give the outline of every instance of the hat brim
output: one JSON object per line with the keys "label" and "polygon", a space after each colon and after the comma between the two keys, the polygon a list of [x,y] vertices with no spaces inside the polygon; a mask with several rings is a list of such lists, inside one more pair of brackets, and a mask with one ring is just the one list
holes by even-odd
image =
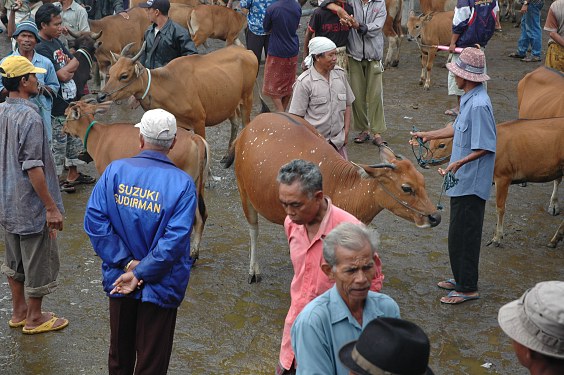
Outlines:
{"label": "hat brim", "polygon": [[37,67],[34,66],[34,69],[29,73],[44,74],[48,71],[47,70],[43,68]]}
{"label": "hat brim", "polygon": [[28,32],[34,35],[35,39],[39,44],[40,40],[38,33],[33,30],[29,29],[23,29],[17,30],[16,28],[16,31],[12,34],[12,38],[15,39],[23,32]]}
{"label": "hat brim", "polygon": [[339,353],[339,357],[341,361],[346,367],[354,372],[359,375],[371,375],[371,374],[356,364],[352,357],[352,352],[355,345],[357,341],[353,341],[347,344],[346,344],[340,349]]}
{"label": "hat brim", "polygon": [[548,356],[564,359],[564,353],[556,353],[553,348],[551,348],[543,344],[534,336],[527,331],[521,322],[520,316],[524,313],[523,307],[519,300],[515,300],[501,307],[498,314],[498,322],[503,331],[513,340],[532,350]]}
{"label": "hat brim", "polygon": [[451,62],[446,64],[447,69],[457,76],[458,76],[469,81],[476,82],[484,82],[491,79],[488,75],[484,73],[480,74],[471,73],[464,70],[454,63]]}

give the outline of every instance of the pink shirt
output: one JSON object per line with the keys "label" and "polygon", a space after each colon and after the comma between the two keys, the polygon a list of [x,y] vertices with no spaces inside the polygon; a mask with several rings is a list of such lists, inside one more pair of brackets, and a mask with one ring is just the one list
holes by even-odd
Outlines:
{"label": "pink shirt", "polygon": [[[294,321],[303,308],[312,300],[332,287],[334,283],[322,271],[321,264],[325,263],[323,256],[323,246],[322,239],[335,227],[342,222],[351,222],[357,224],[361,223],[357,218],[345,211],[333,205],[328,197],[326,197],[328,204],[327,211],[313,240],[310,242],[305,226],[296,224],[286,217],[284,225],[289,244],[291,260],[294,268],[294,275],[291,285],[290,293],[291,297],[291,305],[285,321],[279,360],[284,369],[290,369],[294,358],[291,342],[291,328]],[[375,262],[376,274],[371,286],[371,290],[380,292],[384,277],[381,271],[381,262],[377,253],[374,257]]]}

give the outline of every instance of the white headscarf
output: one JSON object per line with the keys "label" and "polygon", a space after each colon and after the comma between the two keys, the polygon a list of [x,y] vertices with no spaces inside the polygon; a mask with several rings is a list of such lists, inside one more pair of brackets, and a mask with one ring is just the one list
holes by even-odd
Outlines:
{"label": "white headscarf", "polygon": [[309,69],[313,63],[313,56],[336,49],[337,47],[334,42],[329,39],[325,37],[315,37],[310,40],[308,45],[309,49],[309,55],[304,59],[304,63]]}

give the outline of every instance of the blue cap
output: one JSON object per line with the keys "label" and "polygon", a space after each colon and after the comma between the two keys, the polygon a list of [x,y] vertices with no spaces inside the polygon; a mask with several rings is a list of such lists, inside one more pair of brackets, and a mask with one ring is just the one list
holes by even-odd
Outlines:
{"label": "blue cap", "polygon": [[39,32],[37,27],[35,23],[30,21],[25,21],[18,24],[14,33],[13,34],[13,38],[15,39],[21,32],[26,31],[32,33],[35,37],[38,43],[39,42],[40,42]]}

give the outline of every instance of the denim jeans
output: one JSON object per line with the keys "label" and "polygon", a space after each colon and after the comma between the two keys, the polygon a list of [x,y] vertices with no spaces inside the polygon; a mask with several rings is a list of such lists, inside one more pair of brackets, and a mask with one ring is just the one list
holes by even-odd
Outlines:
{"label": "denim jeans", "polygon": [[541,14],[541,10],[545,2],[540,2],[540,4],[536,4],[528,3],[527,12],[523,15],[521,23],[521,34],[518,43],[518,48],[517,53],[525,56],[530,45],[531,49],[531,54],[536,57],[540,58],[541,54],[542,38],[542,33],[540,21]]}

